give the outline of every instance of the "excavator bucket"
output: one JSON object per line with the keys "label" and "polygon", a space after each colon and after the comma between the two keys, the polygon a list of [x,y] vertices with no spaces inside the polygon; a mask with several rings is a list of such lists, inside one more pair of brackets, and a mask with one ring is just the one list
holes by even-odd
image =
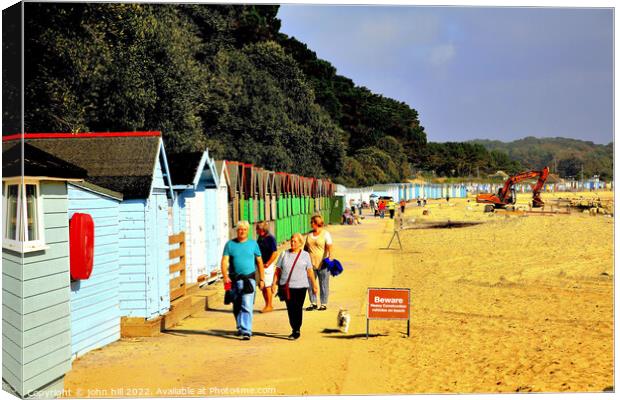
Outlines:
{"label": "excavator bucket", "polygon": [[532,203],[532,207],[535,208],[540,208],[544,206],[544,202],[542,200],[540,196],[540,194],[535,194],[533,197]]}

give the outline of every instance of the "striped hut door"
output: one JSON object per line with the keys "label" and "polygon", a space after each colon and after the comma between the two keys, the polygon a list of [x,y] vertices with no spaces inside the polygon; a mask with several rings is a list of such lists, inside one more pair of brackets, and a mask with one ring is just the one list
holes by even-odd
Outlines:
{"label": "striped hut door", "polygon": [[318,211],[318,196],[319,198],[318,189],[318,181],[316,178],[312,178],[312,196],[314,200],[314,206],[312,212],[314,213]]}
{"label": "striped hut door", "polygon": [[263,177],[264,199],[265,203],[264,204],[265,221],[270,221],[271,219],[271,200],[269,182],[269,171],[263,171]]}
{"label": "striped hut door", "polygon": [[239,178],[238,175],[238,163],[229,161],[225,162],[227,174],[226,173],[229,196],[229,205],[230,227],[232,233],[239,220],[239,205],[238,196],[239,198],[238,183]]}
{"label": "striped hut door", "polygon": [[262,207],[263,209],[263,218],[265,221],[269,221],[270,202],[268,182],[268,171],[263,170],[261,176],[262,185],[263,189],[263,193],[262,197],[263,203]]}
{"label": "striped hut door", "polygon": [[253,178],[254,188],[253,192],[255,200],[253,205],[254,219],[256,221],[262,220],[264,217],[264,213],[260,209],[263,204],[263,199],[264,199],[263,195],[261,177],[262,179],[262,170],[258,168],[254,168],[253,174]]}
{"label": "striped hut door", "polygon": [[270,220],[275,221],[277,217],[277,208],[275,188],[275,173],[269,170],[268,175],[269,188],[270,198]]}

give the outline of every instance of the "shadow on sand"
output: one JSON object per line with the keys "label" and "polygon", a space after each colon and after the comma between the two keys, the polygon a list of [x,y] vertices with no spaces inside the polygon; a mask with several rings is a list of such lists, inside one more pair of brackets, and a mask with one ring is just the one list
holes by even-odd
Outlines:
{"label": "shadow on sand", "polygon": [[[231,304],[230,308],[221,309],[217,308],[209,308],[205,309],[205,311],[210,312],[224,313],[228,313],[232,314],[232,306]],[[271,312],[277,312],[286,311],[286,308],[274,308]],[[253,313],[258,313],[262,314],[262,312],[258,309],[257,309],[253,311],[255,312]]]}
{"label": "shadow on sand", "polygon": [[[198,335],[203,335],[220,337],[222,338],[236,340],[243,340],[241,336],[236,336],[236,331],[232,330],[220,330],[216,329],[204,330],[195,330],[173,329],[169,329],[165,330],[161,330],[163,334],[168,334],[177,336]],[[288,342],[288,335],[271,333],[257,332],[253,332],[253,336],[258,336],[278,339],[287,340]]]}
{"label": "shadow on sand", "polygon": [[[333,336],[324,336],[324,337],[336,339],[347,339],[366,338],[366,334],[364,333],[360,333],[362,334],[344,334]],[[336,333],[340,333],[342,332],[338,329],[332,329],[326,328],[320,333],[331,334]],[[382,334],[369,334],[368,337],[373,337],[386,336],[388,335]]]}

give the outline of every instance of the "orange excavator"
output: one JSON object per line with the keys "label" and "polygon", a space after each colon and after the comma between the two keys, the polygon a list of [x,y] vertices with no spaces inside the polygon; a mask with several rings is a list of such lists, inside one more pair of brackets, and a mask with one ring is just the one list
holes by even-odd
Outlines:
{"label": "orange excavator", "polygon": [[525,180],[538,177],[538,180],[536,184],[532,186],[533,194],[532,207],[538,208],[543,207],[544,203],[540,196],[540,192],[548,176],[549,172],[548,167],[544,167],[541,171],[529,171],[520,173],[509,178],[505,183],[503,187],[499,190],[497,194],[489,193],[482,193],[477,195],[476,200],[477,203],[481,203],[492,204],[496,208],[504,208],[508,205],[512,205],[516,203],[516,194],[514,185]]}

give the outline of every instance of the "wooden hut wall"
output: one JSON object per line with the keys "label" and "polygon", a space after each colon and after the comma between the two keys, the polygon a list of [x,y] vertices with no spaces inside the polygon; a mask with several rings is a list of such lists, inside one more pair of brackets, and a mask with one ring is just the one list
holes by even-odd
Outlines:
{"label": "wooden hut wall", "polygon": [[[295,232],[305,233],[310,230],[309,220],[312,215],[318,211],[324,214],[325,223],[331,222],[330,211],[332,203],[330,196],[334,196],[335,186],[327,180],[303,177],[293,174],[269,171],[251,165],[228,161],[226,170],[229,175],[228,180],[229,185],[236,184],[237,190],[232,191],[229,186],[229,194],[232,198],[229,212],[238,214],[232,219],[235,225],[239,220],[246,219],[251,225],[250,237],[255,238],[255,224],[260,220],[268,221],[270,225],[270,230],[279,243],[288,240],[291,234]],[[234,226],[231,226],[231,237],[235,237]]]}
{"label": "wooden hut wall", "polygon": [[244,191],[245,176],[244,163],[237,163],[238,177],[237,182],[238,202],[237,206],[238,210],[238,221],[246,220],[245,209],[245,189]]}
{"label": "wooden hut wall", "polygon": [[3,379],[21,395],[24,396],[51,383],[57,383],[62,390],[62,380],[65,374],[71,367],[71,327],[69,259],[68,202],[67,186],[65,182],[51,181],[40,181],[41,201],[45,224],[46,250],[20,254],[3,248],[2,255],[3,269],[2,289],[3,299],[2,328],[3,344],[2,371]]}
{"label": "wooden hut wall", "polygon": [[271,202],[270,179],[270,174],[268,170],[263,170],[262,174],[263,190],[264,208],[263,206],[264,212],[264,221],[271,221]]}
{"label": "wooden hut wall", "polygon": [[206,212],[211,206],[206,198],[204,184],[199,183],[198,187],[194,189],[188,189],[179,194],[178,198],[186,198],[184,202],[185,206],[186,229],[184,230],[186,243],[186,282],[191,283],[196,282],[199,275],[206,273],[206,249],[207,233]]}
{"label": "wooden hut wall", "polygon": [[[260,205],[263,204],[259,195],[260,176],[260,169],[252,166],[252,177],[251,175],[252,187],[251,196],[252,202],[249,207],[249,211],[252,221],[253,226],[255,227],[256,223],[261,220]],[[253,236],[256,233],[256,229],[253,229]]]}
{"label": "wooden hut wall", "polygon": [[275,173],[272,171],[267,171],[267,180],[269,191],[268,189],[269,195],[269,216],[268,220],[270,221],[270,231],[275,234],[277,214],[277,199],[275,185]]}
{"label": "wooden hut wall", "polygon": [[170,308],[169,271],[168,216],[168,203],[166,186],[164,182],[161,163],[157,162],[154,175],[153,189],[148,199],[135,199],[123,201],[120,205],[120,216],[119,220],[120,228],[119,252],[120,276],[120,304],[122,316],[141,317],[148,318],[164,314]]}
{"label": "wooden hut wall", "polygon": [[95,228],[94,232],[95,242],[92,274],[88,279],[71,281],[71,351],[72,357],[78,357],[93,349],[99,348],[120,339],[119,261],[119,212],[120,200],[69,184],[68,189],[68,218],[71,219],[74,213],[87,213],[93,218]]}
{"label": "wooden hut wall", "polygon": [[228,209],[228,214],[230,218],[229,231],[229,237],[235,237],[236,235],[234,230],[239,220],[239,189],[238,191],[239,183],[239,167],[237,162],[231,161],[225,161],[225,166],[229,196]]}
{"label": "wooden hut wall", "polygon": [[[205,268],[204,273],[210,276],[219,269],[222,253],[219,247],[219,232],[220,228],[218,225],[218,188],[210,188],[205,190],[204,202],[203,205],[204,213],[205,233],[206,239],[205,243],[204,262]],[[215,185],[214,181],[211,185]]]}
{"label": "wooden hut wall", "polygon": [[265,220],[265,193],[264,170],[261,168],[255,168],[255,186],[256,200],[255,212],[256,220],[259,221]]}
{"label": "wooden hut wall", "polygon": [[227,173],[226,169],[222,168],[218,182],[217,209],[218,243],[218,254],[221,256],[225,242],[231,238],[230,234],[231,220],[230,214],[228,212],[229,197],[228,180],[226,177]]}

